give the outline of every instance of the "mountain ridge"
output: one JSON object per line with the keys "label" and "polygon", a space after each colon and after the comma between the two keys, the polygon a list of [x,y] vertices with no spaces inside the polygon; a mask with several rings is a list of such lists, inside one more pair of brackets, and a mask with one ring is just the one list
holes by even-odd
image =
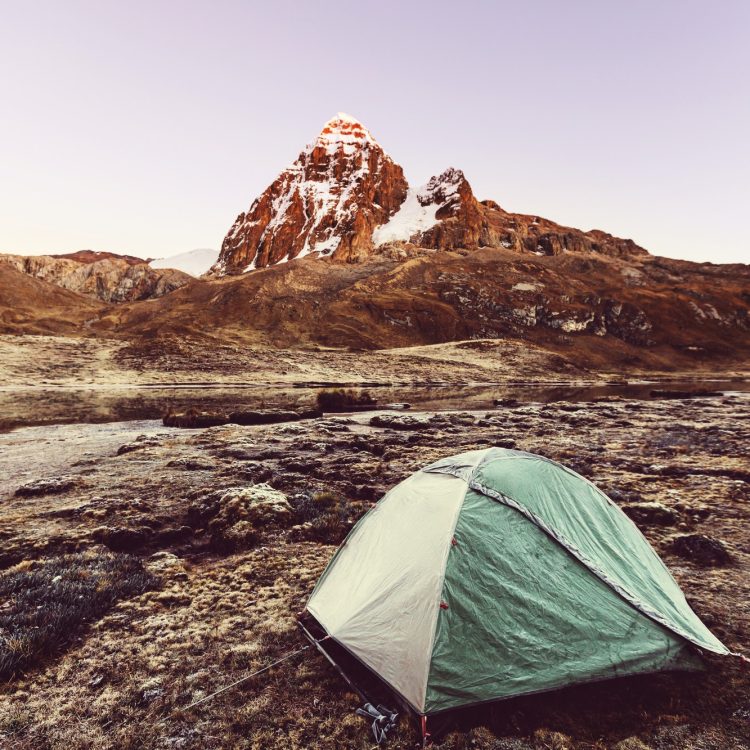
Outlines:
{"label": "mountain ridge", "polygon": [[[478,201],[461,169],[448,168],[417,189],[409,187],[402,170],[353,117],[338,115],[236,222],[224,242],[217,263],[200,279],[180,274],[179,287],[156,294],[113,298],[92,312],[77,294],[55,298],[55,315],[50,315],[42,288],[37,285],[20,321],[13,308],[24,303],[0,288],[0,317],[7,333],[54,330],[57,315],[62,333],[71,333],[71,321],[84,322],[75,335],[129,340],[135,351],[160,351],[170,340],[198,353],[219,343],[280,348],[386,349],[488,339],[523,342],[593,369],[688,370],[750,361],[750,266],[701,264],[655,257],[631,240],[619,238],[600,230],[580,231],[534,215],[510,213],[492,200]],[[69,264],[88,276],[100,263],[121,264],[124,273],[158,272],[149,266],[110,259],[86,263],[48,258],[43,263]],[[61,282],[54,274],[38,274],[48,281]]]}
{"label": "mountain ridge", "polygon": [[8,254],[0,254],[0,265],[11,266],[18,271],[87,297],[109,303],[119,303],[141,299],[152,299],[168,293],[186,284],[192,277],[176,269],[156,269],[151,267],[147,261],[128,256],[120,256],[110,252],[80,251],[61,255],[40,255],[28,256]]}
{"label": "mountain ridge", "polygon": [[546,255],[564,252],[594,252],[617,255],[647,253],[633,241],[617,238],[599,230],[585,231],[564,227],[540,217],[506,212],[493,200],[478,201],[462,170],[449,167],[417,189],[409,187],[402,170],[355,117],[339,113],[325,124],[321,132],[299,155],[235,221],[223,241],[218,261],[209,272],[212,276],[234,275],[313,254],[350,262],[361,260],[386,243],[405,242],[433,249],[481,247],[499,247]]}

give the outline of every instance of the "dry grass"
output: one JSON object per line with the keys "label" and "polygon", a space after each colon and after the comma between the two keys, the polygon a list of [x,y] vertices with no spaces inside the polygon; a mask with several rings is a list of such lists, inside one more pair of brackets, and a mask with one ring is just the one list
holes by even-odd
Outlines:
{"label": "dry grass", "polygon": [[0,681],[10,679],[64,650],[90,623],[112,608],[116,602],[142,593],[156,586],[156,579],[144,570],[139,560],[126,555],[105,553],[94,555],[67,555],[36,562],[22,563],[0,576]]}
{"label": "dry grass", "polygon": [[[87,547],[99,525],[153,527],[153,543],[141,551],[144,570],[162,580],[160,587],[120,600],[92,620],[57,656],[0,687],[0,749],[5,750],[169,750],[368,748],[373,744],[366,722],[352,714],[359,702],[331,665],[311,650],[189,711],[187,705],[304,644],[294,619],[349,525],[367,506],[364,489],[376,496],[418,467],[445,454],[504,440],[576,466],[622,501],[659,501],[679,514],[676,526],[646,526],[643,531],[661,553],[700,616],[731,648],[742,649],[750,640],[748,521],[750,486],[738,472],[748,471],[744,449],[750,436],[746,401],[703,404],[619,402],[591,404],[527,405],[466,418],[451,414],[416,435],[369,429],[343,418],[269,427],[218,427],[191,434],[177,431],[117,457],[115,448],[86,468],[85,485],[62,494],[28,498],[5,495],[0,506],[1,544],[40,563],[25,563],[16,573],[44,564],[50,538]],[[487,750],[747,750],[747,674],[729,659],[714,659],[705,674],[632,678],[504,703],[484,712],[465,716],[442,741],[443,748]],[[229,488],[265,481],[287,494],[292,511],[284,523],[253,526],[253,537],[225,549],[211,549],[212,521],[221,516],[219,500]],[[705,568],[670,553],[667,541],[674,532],[697,532],[723,540],[732,548],[733,565]],[[388,747],[397,750],[415,747],[416,728],[402,719]],[[157,531],[187,523],[191,535],[175,543]],[[188,471],[185,461],[210,468]],[[227,515],[227,529],[243,522]]]}

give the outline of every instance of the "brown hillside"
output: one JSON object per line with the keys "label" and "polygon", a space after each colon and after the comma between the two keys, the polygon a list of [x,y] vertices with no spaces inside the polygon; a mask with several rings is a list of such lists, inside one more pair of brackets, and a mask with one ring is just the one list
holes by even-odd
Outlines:
{"label": "brown hillside", "polygon": [[106,308],[104,304],[58,286],[28,275],[4,263],[0,263],[0,333],[55,333],[64,334],[79,333],[85,330],[86,322],[95,317]]}
{"label": "brown hillside", "polygon": [[306,258],[243,276],[212,281],[198,280],[161,299],[112,308],[94,327],[99,332],[148,341],[170,333],[199,339],[218,338],[287,347],[315,343],[329,346],[376,349],[484,338],[507,338],[531,341],[595,366],[616,363],[670,369],[714,361],[746,361],[750,355],[750,266],[717,266],[643,256],[625,259],[608,256],[563,254],[548,256],[523,255],[501,248],[485,248],[466,253],[422,250],[406,246],[357,264],[340,264],[327,259]]}

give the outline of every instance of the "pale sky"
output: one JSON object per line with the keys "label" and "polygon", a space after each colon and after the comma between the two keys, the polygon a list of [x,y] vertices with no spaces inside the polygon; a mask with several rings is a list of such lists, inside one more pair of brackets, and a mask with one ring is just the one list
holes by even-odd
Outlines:
{"label": "pale sky", "polygon": [[699,260],[750,262],[750,1],[630,0],[464,1],[299,2],[111,0],[0,0],[0,252],[55,253],[89,248],[158,258],[202,247],[217,248],[233,221],[338,110],[358,116],[417,186],[449,166],[463,169],[479,199],[492,198],[507,210],[536,214],[582,229],[598,228],[632,239],[656,254]]}

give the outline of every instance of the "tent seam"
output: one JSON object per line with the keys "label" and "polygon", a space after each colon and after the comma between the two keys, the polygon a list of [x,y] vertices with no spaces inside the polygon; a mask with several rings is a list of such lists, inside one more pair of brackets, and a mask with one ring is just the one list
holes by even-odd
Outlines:
{"label": "tent seam", "polygon": [[714,653],[725,655],[729,653],[728,648],[720,651],[699,642],[692,636],[643,603],[624,587],[609,576],[595,564],[577,547],[555,529],[549,526],[543,519],[510,496],[498,492],[472,479],[467,483],[470,488],[492,499],[502,503],[514,509],[520,513],[566,550],[585,567],[589,570],[638,611],[660,625],[698,647]]}
{"label": "tent seam", "polygon": [[[594,482],[565,465],[546,456],[520,451],[514,451],[513,455],[496,455],[481,464],[482,467],[499,460],[508,459],[528,459],[541,460],[552,465],[586,484],[612,508],[618,512],[622,512],[622,508],[597,486]],[[659,554],[654,550],[656,559],[660,564],[663,571],[679,589],[679,584]],[[640,536],[641,532],[634,520],[624,513],[626,520]],[[480,466],[477,466],[471,476],[472,480]],[[646,540],[649,545],[653,551],[653,546]]]}
{"label": "tent seam", "polygon": [[[462,477],[457,477],[463,479],[467,487],[462,499],[458,506],[450,528],[450,534],[448,537],[446,550],[444,554],[439,591],[439,596],[442,602],[443,594],[447,572],[448,560],[453,546],[452,542],[454,538],[456,528],[465,502],[468,489],[468,482]],[[427,663],[427,673],[425,681],[425,690],[422,700],[422,705],[421,710],[423,714],[426,710],[426,701],[433,656],[441,610],[439,606],[437,608],[430,641],[429,656]]]}

